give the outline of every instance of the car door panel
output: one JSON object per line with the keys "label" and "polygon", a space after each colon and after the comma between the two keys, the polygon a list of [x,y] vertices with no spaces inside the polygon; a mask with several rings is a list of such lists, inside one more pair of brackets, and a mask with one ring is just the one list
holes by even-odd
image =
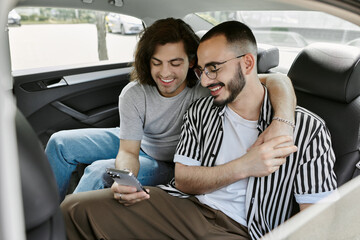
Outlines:
{"label": "car door panel", "polygon": [[55,132],[60,130],[93,127],[112,127],[119,126],[118,101],[118,97],[122,89],[129,81],[129,74],[132,68],[125,64],[115,64],[109,65],[56,71],[36,73],[37,74],[14,74],[14,93],[16,97],[18,107],[31,124],[41,141],[45,145],[49,137]]}

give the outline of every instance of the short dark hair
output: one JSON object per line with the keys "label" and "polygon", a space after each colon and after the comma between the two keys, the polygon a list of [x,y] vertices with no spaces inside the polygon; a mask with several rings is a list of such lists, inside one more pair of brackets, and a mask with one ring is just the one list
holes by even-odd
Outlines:
{"label": "short dark hair", "polygon": [[202,37],[200,43],[218,35],[224,35],[227,40],[227,42],[234,50],[237,54],[252,53],[256,59],[257,55],[257,45],[255,37],[252,32],[250,28],[246,25],[240,22],[236,21],[228,21],[217,25],[211,29]]}
{"label": "short dark hair", "polygon": [[[182,20],[180,19],[168,18],[164,19],[158,20],[144,30],[140,35],[140,39],[137,45],[137,48],[135,52],[134,68],[131,74],[131,81],[137,81],[141,84],[156,85],[155,81],[152,79],[150,67],[150,60],[154,53],[156,46],[160,45],[164,45],[168,43],[177,43],[182,41],[188,58],[189,62],[194,61],[196,67],[197,64],[197,59],[196,52],[200,39],[194,32],[191,27]],[[187,85],[190,87],[194,86],[198,80],[197,79],[193,71],[188,71],[187,78]]]}

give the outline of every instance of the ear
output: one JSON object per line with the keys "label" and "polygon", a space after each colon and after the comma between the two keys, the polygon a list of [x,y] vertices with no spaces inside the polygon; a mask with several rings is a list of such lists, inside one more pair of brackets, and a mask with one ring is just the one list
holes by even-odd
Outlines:
{"label": "ear", "polygon": [[253,71],[256,66],[255,57],[254,58],[253,54],[249,53],[247,54],[243,57],[244,61],[245,67],[243,68],[244,74],[249,74]]}

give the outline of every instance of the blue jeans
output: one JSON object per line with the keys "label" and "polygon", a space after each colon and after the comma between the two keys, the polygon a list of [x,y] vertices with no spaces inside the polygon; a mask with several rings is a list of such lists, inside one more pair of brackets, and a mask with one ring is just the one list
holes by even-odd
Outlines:
{"label": "blue jeans", "polygon": [[[164,184],[168,182],[173,178],[174,165],[175,164],[161,161],[157,161],[151,157],[147,155],[141,150],[139,154],[140,167],[139,172],[137,177],[141,184],[145,186],[154,186],[160,184]],[[93,163],[89,166],[85,168],[84,174],[80,180],[74,192],[75,193],[89,191],[104,188],[104,179],[103,175],[106,175],[105,170],[107,168],[115,168],[115,159],[110,159],[108,160],[100,160]],[[112,184],[108,182],[109,180],[105,178],[108,187]]]}
{"label": "blue jeans", "polygon": [[[119,128],[90,128],[88,129],[82,129],[61,131],[53,134],[49,140],[45,150],[47,156],[54,173],[59,190],[61,202],[63,200],[67,192],[72,172],[76,169],[77,164],[81,163],[86,164],[93,164],[96,160],[96,164],[88,166],[85,170],[84,179],[80,180],[79,185],[76,189],[76,192],[92,190],[103,188],[102,176],[107,166],[114,166],[114,160],[118,152],[120,140],[119,139]],[[140,169],[138,178],[143,185],[151,185],[161,183],[166,183],[173,174],[172,164],[156,161],[144,153],[140,153]]]}

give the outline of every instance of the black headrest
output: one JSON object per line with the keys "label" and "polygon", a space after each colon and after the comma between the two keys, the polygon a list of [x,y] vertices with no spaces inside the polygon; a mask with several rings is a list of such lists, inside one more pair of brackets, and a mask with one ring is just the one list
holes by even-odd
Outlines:
{"label": "black headrest", "polygon": [[[265,44],[256,44],[258,45],[257,64],[258,73],[265,73],[269,72],[270,69],[275,67],[278,66],[279,62],[279,50],[278,48],[271,45]],[[197,36],[201,39],[207,31],[208,30],[201,30],[196,32]]]}
{"label": "black headrest", "polygon": [[360,63],[360,49],[356,47],[325,43],[313,43],[304,48],[298,55],[294,61],[289,71],[288,75],[292,81],[295,89],[301,91],[314,95],[338,101],[344,103],[349,103],[355,98],[360,95]]}

